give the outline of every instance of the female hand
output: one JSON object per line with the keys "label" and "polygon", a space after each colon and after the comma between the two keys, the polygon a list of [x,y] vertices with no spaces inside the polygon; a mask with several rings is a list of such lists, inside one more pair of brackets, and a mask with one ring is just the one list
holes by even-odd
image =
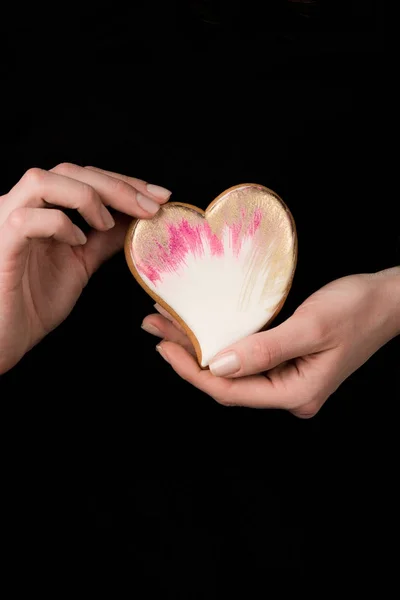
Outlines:
{"label": "female hand", "polygon": [[[151,218],[158,210],[160,205],[168,200],[171,192],[158,186],[148,184],[141,180],[91,167],[83,167],[65,163],[48,171],[35,168],[27,171],[18,183],[5,195],[0,198],[0,375],[12,368],[28,350],[66,318],[74,306],[81,292],[96,269],[107,259],[122,248],[129,217]],[[62,210],[75,208],[92,228],[87,238]],[[107,207],[114,209],[119,212],[114,220]]]}
{"label": "female hand", "polygon": [[179,326],[171,321],[168,314],[161,309],[162,314],[154,314],[145,318],[142,327],[149,332],[164,338],[163,342],[157,346],[158,351],[180,376],[224,405],[240,405],[249,407],[286,409],[299,417],[305,418],[314,416],[328,398],[350,374],[356,370],[383,345],[400,333],[400,268],[393,268],[373,274],[362,274],[345,277],[329,283],[306,300],[286,321],[272,329],[252,335],[231,346],[215,357],[207,370],[200,369],[193,355],[194,351],[188,339]]}

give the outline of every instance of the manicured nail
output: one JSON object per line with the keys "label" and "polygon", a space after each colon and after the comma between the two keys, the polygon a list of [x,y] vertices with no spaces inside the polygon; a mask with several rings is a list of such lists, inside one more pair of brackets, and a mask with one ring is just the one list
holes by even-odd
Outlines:
{"label": "manicured nail", "polygon": [[145,196],[139,192],[136,195],[136,197],[137,201],[140,207],[147,212],[153,215],[156,214],[160,207],[160,205],[155,201]]}
{"label": "manicured nail", "polygon": [[161,306],[157,303],[156,304],[155,302],[154,307],[161,315],[165,317],[169,320],[171,320],[171,315]]}
{"label": "manicured nail", "polygon": [[235,351],[229,351],[215,359],[210,363],[209,367],[212,374],[219,377],[224,377],[235,374],[239,370],[241,366],[239,357]]}
{"label": "manicured nail", "polygon": [[170,362],[164,348],[163,348],[160,344],[156,346],[156,349],[165,361],[168,363]]}
{"label": "manicured nail", "polygon": [[171,191],[163,187],[157,185],[151,184],[147,184],[146,186],[147,190],[151,195],[156,197],[162,200],[167,200],[171,195]]}
{"label": "manicured nail", "polygon": [[77,242],[82,245],[86,243],[87,239],[86,235],[84,234],[80,228],[74,225],[74,229]]}
{"label": "manicured nail", "polygon": [[107,229],[111,229],[115,224],[115,222],[112,216],[106,207],[102,204],[101,207],[101,213],[102,219],[104,224]]}
{"label": "manicured nail", "polygon": [[156,327],[149,323],[142,323],[141,328],[148,333],[159,337],[163,337],[163,335],[160,330]]}
{"label": "manicured nail", "polygon": [[163,316],[167,319],[180,331],[186,335],[186,331],[185,330],[178,321],[177,321],[162,307],[157,303],[155,305],[154,303],[154,308]]}

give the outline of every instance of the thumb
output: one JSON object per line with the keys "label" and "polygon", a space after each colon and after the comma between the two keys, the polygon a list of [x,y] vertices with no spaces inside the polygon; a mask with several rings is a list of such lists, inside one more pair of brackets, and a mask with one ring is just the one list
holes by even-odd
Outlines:
{"label": "thumb", "polygon": [[82,249],[83,256],[89,277],[106,261],[123,248],[126,233],[132,218],[117,212],[114,216],[115,224],[113,228],[107,231],[102,231],[92,230],[88,236],[88,241]]}
{"label": "thumb", "polygon": [[210,363],[209,368],[213,375],[223,377],[241,377],[264,372],[273,368],[286,361],[315,352],[319,350],[320,340],[315,334],[315,330],[306,314],[296,313],[280,325],[267,331],[257,333],[247,337],[232,345],[216,355]]}

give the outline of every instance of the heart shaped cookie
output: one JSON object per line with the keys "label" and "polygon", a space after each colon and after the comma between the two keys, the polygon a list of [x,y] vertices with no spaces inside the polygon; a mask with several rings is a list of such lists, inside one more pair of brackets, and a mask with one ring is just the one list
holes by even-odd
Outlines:
{"label": "heart shaped cookie", "polygon": [[297,236],[293,217],[284,202],[272,191],[257,184],[242,184],[230,188],[218,196],[205,211],[189,204],[174,202],[166,203],[151,220],[135,219],[128,230],[125,243],[125,256],[131,272],[145,291],[182,325],[194,345],[199,363],[204,369],[218,352],[244,337],[254,333],[270,324],[282,307],[290,290],[297,262]]}

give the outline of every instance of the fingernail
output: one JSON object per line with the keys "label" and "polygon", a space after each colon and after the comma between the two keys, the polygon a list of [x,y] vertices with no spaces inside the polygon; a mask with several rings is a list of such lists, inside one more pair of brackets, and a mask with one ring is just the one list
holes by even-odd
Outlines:
{"label": "fingernail", "polygon": [[87,239],[86,235],[84,234],[80,228],[74,225],[74,229],[77,242],[82,245],[86,243]]}
{"label": "fingernail", "polygon": [[141,328],[148,333],[159,337],[163,337],[163,335],[159,329],[151,324],[147,323],[142,323]]}
{"label": "fingernail", "polygon": [[160,344],[156,346],[156,349],[164,360],[168,363],[170,362],[164,348],[163,348]]}
{"label": "fingernail", "polygon": [[209,366],[211,373],[216,376],[220,377],[224,377],[235,374],[239,370],[241,366],[239,357],[236,352],[230,351],[220,356],[212,361]]}
{"label": "fingernail", "polygon": [[155,302],[154,307],[161,315],[165,317],[169,320],[171,320],[171,315],[161,306],[157,303],[156,304]]}
{"label": "fingernail", "polygon": [[111,229],[115,224],[115,222],[112,216],[108,210],[104,205],[101,205],[101,213],[102,219],[104,224],[107,229]]}
{"label": "fingernail", "polygon": [[165,188],[157,185],[151,184],[147,184],[146,186],[147,190],[150,194],[163,200],[164,200],[168,199],[171,195],[172,192]]}
{"label": "fingernail", "polygon": [[136,195],[136,197],[137,201],[140,207],[147,212],[153,215],[156,214],[160,207],[160,205],[155,201],[145,196],[139,192]]}

